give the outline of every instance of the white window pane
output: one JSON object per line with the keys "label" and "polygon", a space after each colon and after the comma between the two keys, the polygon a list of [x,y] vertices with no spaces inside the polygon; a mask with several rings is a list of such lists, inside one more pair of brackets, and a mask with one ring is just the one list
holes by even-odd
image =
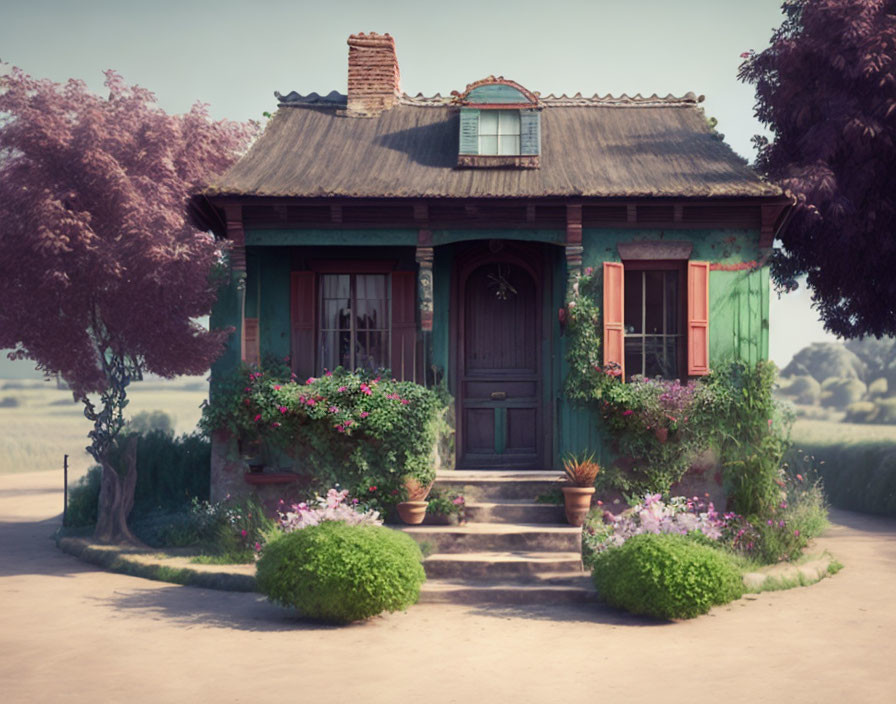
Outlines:
{"label": "white window pane", "polygon": [[479,153],[482,155],[494,155],[498,154],[498,137],[494,136],[486,136],[480,135],[480,146]]}
{"label": "white window pane", "polygon": [[520,122],[519,113],[516,111],[498,111],[499,129],[499,133],[502,135],[520,135]]}
{"label": "white window pane", "polygon": [[498,135],[498,118],[499,112],[487,110],[480,111],[479,135]]}
{"label": "white window pane", "polygon": [[502,155],[519,155],[519,135],[513,135],[505,136],[503,135],[499,137],[499,149],[498,153]]}

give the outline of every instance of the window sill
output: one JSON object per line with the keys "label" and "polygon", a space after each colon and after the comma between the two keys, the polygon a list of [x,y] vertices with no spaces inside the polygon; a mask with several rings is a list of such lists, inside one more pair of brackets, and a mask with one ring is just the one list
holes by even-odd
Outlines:
{"label": "window sill", "polygon": [[288,484],[300,481],[303,477],[300,475],[290,472],[263,472],[259,473],[247,472],[244,477],[246,483],[252,485],[267,485]]}
{"label": "window sill", "polygon": [[511,167],[516,168],[535,169],[539,168],[539,155],[480,155],[460,154],[456,165],[460,168],[502,168]]}

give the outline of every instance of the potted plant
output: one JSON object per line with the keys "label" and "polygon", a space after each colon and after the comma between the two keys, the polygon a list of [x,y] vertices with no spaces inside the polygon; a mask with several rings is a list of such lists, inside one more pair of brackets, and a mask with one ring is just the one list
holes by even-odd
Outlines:
{"label": "potted plant", "polygon": [[404,479],[404,489],[407,499],[397,504],[396,508],[403,522],[410,525],[417,525],[423,522],[426,512],[428,504],[426,500],[432,485],[431,483],[424,485],[416,477],[409,476]]}
{"label": "potted plant", "polygon": [[600,468],[592,453],[579,459],[575,456],[571,455],[563,461],[564,471],[563,478],[567,483],[561,487],[564,497],[566,519],[572,526],[582,526],[585,518],[590,508],[592,496],[595,492],[594,484]]}
{"label": "potted plant", "polygon": [[440,525],[462,524],[466,522],[465,509],[465,497],[452,491],[434,488],[429,495],[427,513],[425,522],[429,524]]}

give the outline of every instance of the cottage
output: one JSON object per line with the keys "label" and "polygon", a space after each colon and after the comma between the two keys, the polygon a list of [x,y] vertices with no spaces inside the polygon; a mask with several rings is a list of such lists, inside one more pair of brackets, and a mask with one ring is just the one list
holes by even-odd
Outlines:
{"label": "cottage", "polygon": [[[565,304],[568,283],[586,267],[603,274],[603,356],[623,367],[624,373],[679,378],[705,374],[714,362],[733,357],[753,362],[768,357],[769,272],[764,260],[791,203],[779,187],[763,181],[713,132],[693,92],[680,97],[543,95],[506,78],[489,76],[445,97],[402,94],[394,40],[387,33],[349,36],[348,93],[277,95],[279,108],[250,152],[194,202],[200,221],[231,242],[232,282],[222,290],[212,325],[234,327],[229,348],[213,370],[216,375],[268,355],[289,359],[299,377],[318,375],[326,368],[390,367],[394,376],[432,386],[444,382],[454,399],[455,468],[556,469],[564,453],[602,446],[596,420],[564,398],[564,329],[558,312]],[[222,487],[221,466],[213,470],[213,482]]]}

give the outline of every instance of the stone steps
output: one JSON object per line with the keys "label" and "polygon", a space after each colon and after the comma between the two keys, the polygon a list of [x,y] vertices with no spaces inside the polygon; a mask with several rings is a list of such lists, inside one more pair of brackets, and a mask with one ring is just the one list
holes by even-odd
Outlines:
{"label": "stone steps", "polygon": [[467,520],[473,523],[503,522],[518,523],[561,524],[565,521],[563,506],[530,502],[523,499],[512,499],[504,501],[478,502],[466,502],[466,514]]}
{"label": "stone steps", "polygon": [[470,605],[559,604],[595,602],[598,597],[589,577],[580,574],[563,581],[535,580],[474,580],[430,579],[422,586],[419,603],[446,603]]}
{"label": "stone steps", "polygon": [[503,552],[491,551],[487,552],[439,553],[431,555],[424,560],[424,568],[428,578],[492,579],[503,578],[523,578],[537,576],[547,573],[565,573],[582,574],[581,552],[531,552],[523,551]]}
{"label": "stone steps", "polygon": [[538,496],[557,489],[558,472],[510,471],[501,470],[495,471],[474,471],[448,470],[437,473],[435,485],[464,494],[471,502],[488,501],[501,501],[522,499],[532,502]]}
{"label": "stone steps", "polygon": [[496,551],[540,551],[581,552],[581,529],[565,525],[498,523],[467,523],[463,525],[439,526],[406,526],[401,529],[433,553],[454,553]]}
{"label": "stone steps", "polygon": [[562,506],[534,502],[537,496],[557,490],[558,472],[500,471],[454,471],[439,472],[435,486],[464,494],[466,501],[466,514],[469,522],[463,525],[427,525],[402,527],[430,554],[423,563],[428,579],[421,593],[422,603],[497,604],[546,603],[572,603],[592,601],[597,597],[590,579],[581,564],[581,529],[566,524]]}

